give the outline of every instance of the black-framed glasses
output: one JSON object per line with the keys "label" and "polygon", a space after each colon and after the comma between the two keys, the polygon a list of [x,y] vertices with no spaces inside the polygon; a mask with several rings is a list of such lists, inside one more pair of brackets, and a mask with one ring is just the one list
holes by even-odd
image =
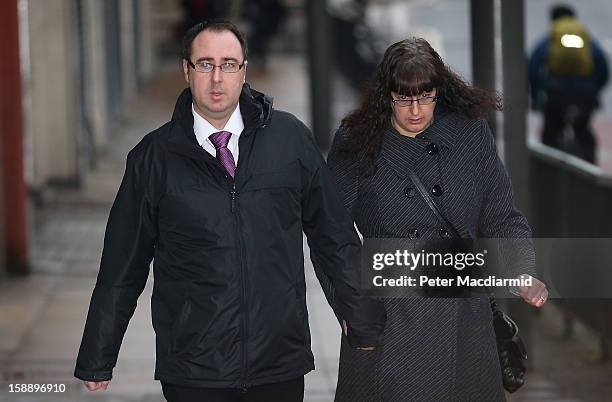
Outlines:
{"label": "black-framed glasses", "polygon": [[215,65],[207,61],[200,61],[193,63],[189,60],[187,60],[189,66],[198,72],[205,73],[209,73],[213,72],[215,68],[219,68],[224,73],[236,73],[249,63],[245,60],[242,64],[232,61],[228,61],[223,63],[219,65]]}
{"label": "black-framed glasses", "polygon": [[428,105],[436,101],[437,101],[437,96],[425,96],[415,99],[392,99],[392,103],[396,106],[403,107],[412,106],[415,101],[418,105]]}

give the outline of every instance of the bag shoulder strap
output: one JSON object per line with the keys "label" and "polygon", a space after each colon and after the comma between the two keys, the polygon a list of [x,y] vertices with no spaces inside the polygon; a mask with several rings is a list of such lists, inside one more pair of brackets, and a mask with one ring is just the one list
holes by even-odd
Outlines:
{"label": "bag shoulder strap", "polygon": [[[412,170],[408,169],[408,173],[411,179],[417,188],[417,189],[426,202],[430,209],[433,211],[437,218],[447,231],[455,238],[461,238],[461,236],[452,223],[443,215],[438,207],[417,175]],[[495,299],[491,291],[486,286],[485,288],[489,296],[489,300],[491,304],[491,308],[494,313],[499,312],[505,314],[498,307],[495,301]]]}
{"label": "bag shoulder strap", "polygon": [[411,169],[408,169],[408,173],[411,179],[419,192],[424,199],[431,210],[433,211],[437,218],[444,227],[447,232],[456,238],[461,238],[461,236],[454,226],[452,224],[441,212],[435,202],[432,198],[419,178]]}

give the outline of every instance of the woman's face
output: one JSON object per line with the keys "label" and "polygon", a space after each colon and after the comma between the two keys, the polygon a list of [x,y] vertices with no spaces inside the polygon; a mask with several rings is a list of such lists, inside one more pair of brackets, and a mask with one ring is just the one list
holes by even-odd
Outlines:
{"label": "woman's face", "polygon": [[392,118],[392,123],[395,129],[401,134],[407,136],[414,137],[423,131],[432,124],[434,114],[436,90],[435,88],[430,91],[421,93],[418,97],[410,96],[406,96],[391,92],[393,113]]}

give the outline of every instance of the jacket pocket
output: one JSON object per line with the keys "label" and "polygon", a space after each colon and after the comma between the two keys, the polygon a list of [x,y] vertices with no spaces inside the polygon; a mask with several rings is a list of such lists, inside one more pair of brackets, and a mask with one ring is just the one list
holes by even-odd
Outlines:
{"label": "jacket pocket", "polygon": [[169,355],[173,355],[179,352],[181,347],[180,342],[180,337],[181,331],[185,325],[191,312],[191,303],[188,297],[183,303],[179,312],[178,316],[172,325],[171,330],[169,346]]}
{"label": "jacket pocket", "polygon": [[307,344],[307,335],[306,335],[309,331],[308,324],[308,320],[306,311],[305,300],[305,295],[303,295],[299,283],[294,284],[295,297],[295,301],[297,317],[299,321],[300,331],[300,337],[303,344]]}

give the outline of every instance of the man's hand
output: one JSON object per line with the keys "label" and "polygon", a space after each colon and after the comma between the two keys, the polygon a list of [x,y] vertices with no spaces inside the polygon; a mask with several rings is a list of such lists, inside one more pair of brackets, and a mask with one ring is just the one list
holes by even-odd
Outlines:
{"label": "man's hand", "polygon": [[[518,286],[519,294],[523,299],[527,303],[536,307],[542,307],[546,302],[548,298],[549,293],[544,283],[535,278],[531,277],[532,281],[532,286]],[[518,277],[521,278],[526,278],[531,276],[527,274],[523,274]]]}
{"label": "man's hand", "polygon": [[[347,324],[345,320],[342,321],[343,331],[345,336],[348,336],[348,329]],[[358,347],[355,349],[360,350],[367,351],[371,351],[375,350],[375,347]]]}
{"label": "man's hand", "polygon": [[84,381],[85,386],[86,386],[89,391],[96,391],[102,389],[102,390],[106,390],[110,382],[110,380],[108,381],[100,381],[96,382],[92,381]]}

